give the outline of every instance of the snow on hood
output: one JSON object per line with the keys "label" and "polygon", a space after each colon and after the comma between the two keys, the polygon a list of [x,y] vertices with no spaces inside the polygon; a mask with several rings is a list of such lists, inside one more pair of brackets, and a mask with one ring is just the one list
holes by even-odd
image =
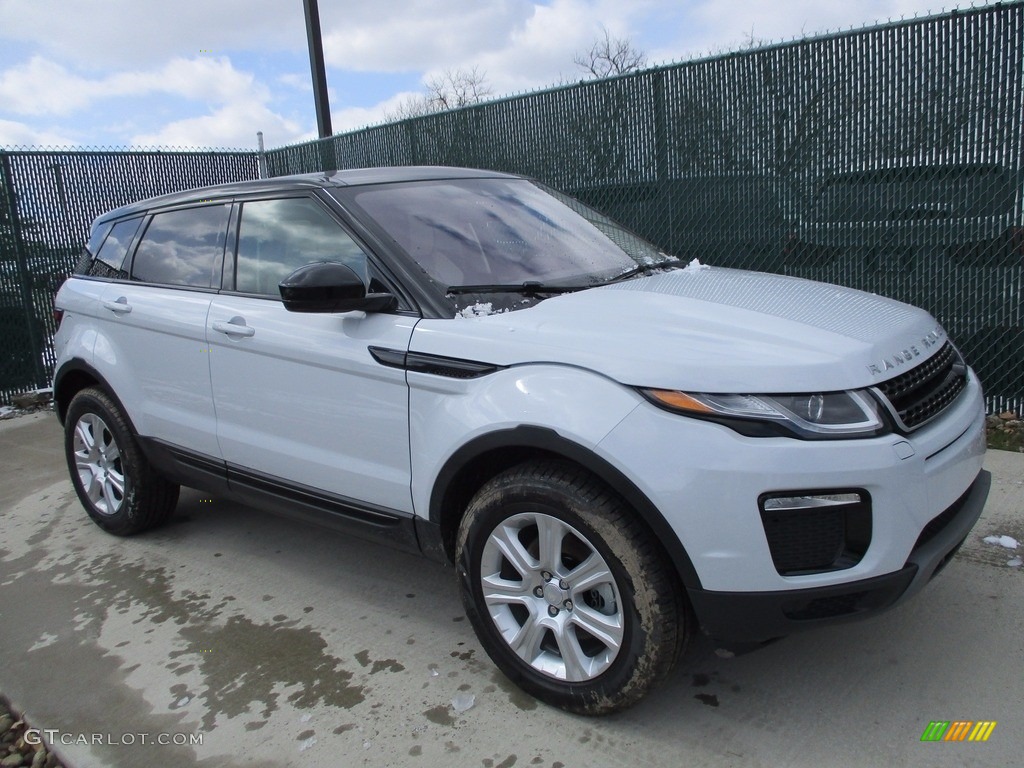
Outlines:
{"label": "snow on hood", "polygon": [[705,392],[764,392],[830,391],[870,386],[911,366],[897,361],[890,371],[882,364],[909,349],[923,361],[937,350],[946,334],[928,313],[900,302],[851,289],[784,276],[707,267],[678,270],[547,299],[527,309],[464,320],[423,320],[415,327],[410,350],[508,366],[536,362],[566,364],[593,370],[624,384]]}

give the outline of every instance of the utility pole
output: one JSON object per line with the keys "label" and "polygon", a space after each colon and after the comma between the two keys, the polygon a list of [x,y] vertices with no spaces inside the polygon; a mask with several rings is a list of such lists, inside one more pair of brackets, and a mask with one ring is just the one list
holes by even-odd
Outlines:
{"label": "utility pole", "polygon": [[331,119],[325,69],[320,22],[317,0],[303,0],[306,28],[319,137],[321,141],[321,158],[324,172],[337,169],[333,144],[329,140],[332,135]]}

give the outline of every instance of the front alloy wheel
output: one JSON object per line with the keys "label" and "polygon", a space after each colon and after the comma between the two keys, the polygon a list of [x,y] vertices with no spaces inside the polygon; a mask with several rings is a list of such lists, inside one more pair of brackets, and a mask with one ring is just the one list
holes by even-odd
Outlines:
{"label": "front alloy wheel", "polygon": [[527,512],[508,518],[490,533],[483,548],[479,578],[482,596],[492,621],[509,647],[536,671],[567,682],[585,682],[595,678],[608,669],[622,647],[624,625],[621,596],[611,570],[598,550],[576,529],[554,516],[538,512]]}
{"label": "front alloy wheel", "polygon": [[594,476],[575,466],[552,461],[528,462],[499,474],[483,486],[471,502],[458,531],[456,557],[464,606],[485,650],[504,674],[534,696],[554,706],[582,714],[603,714],[629,707],[668,674],[682,650],[691,627],[673,569],[650,532],[627,504]]}

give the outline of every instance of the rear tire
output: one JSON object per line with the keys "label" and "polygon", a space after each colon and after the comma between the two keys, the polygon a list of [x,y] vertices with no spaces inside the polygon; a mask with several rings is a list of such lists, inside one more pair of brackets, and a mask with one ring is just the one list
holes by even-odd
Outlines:
{"label": "rear tire", "polygon": [[162,524],[173,512],[178,500],[179,486],[160,476],[149,464],[136,441],[125,417],[110,397],[99,388],[87,388],[76,394],[69,405],[65,421],[65,453],[73,485],[80,500],[94,522],[109,533],[124,536],[136,534]]}
{"label": "rear tire", "polygon": [[528,462],[499,474],[482,487],[470,504],[458,531],[456,557],[464,606],[484,649],[506,676],[535,697],[551,705],[579,714],[598,715],[621,710],[634,704],[670,672],[692,629],[673,569],[648,530],[630,507],[598,479],[580,468],[555,461]]}

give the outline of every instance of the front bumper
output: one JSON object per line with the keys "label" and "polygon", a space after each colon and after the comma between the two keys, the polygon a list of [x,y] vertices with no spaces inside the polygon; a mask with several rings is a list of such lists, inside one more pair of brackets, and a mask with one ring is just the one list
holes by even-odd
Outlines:
{"label": "front bumper", "polygon": [[864,617],[891,607],[915,594],[951,560],[980,516],[989,492],[991,481],[990,473],[982,470],[967,492],[950,507],[934,519],[902,568],[889,574],[832,586],[774,592],[716,592],[695,588],[687,589],[689,598],[705,632],[718,640],[735,643],[761,643],[825,623]]}
{"label": "front bumper", "polygon": [[[959,546],[979,517],[988,492],[989,478],[982,470],[985,445],[983,400],[980,386],[972,372],[967,388],[940,417],[905,437],[896,434],[860,440],[804,441],[786,438],[747,438],[719,425],[670,414],[645,403],[633,411],[597,447],[635,483],[671,526],[689,562],[676,564],[702,627],[715,638],[759,643],[816,624],[860,616],[889,607],[919,590]],[[869,542],[833,568],[780,568],[758,504],[765,497],[842,494],[853,490],[871,501]],[[805,515],[811,525],[820,521]]]}

